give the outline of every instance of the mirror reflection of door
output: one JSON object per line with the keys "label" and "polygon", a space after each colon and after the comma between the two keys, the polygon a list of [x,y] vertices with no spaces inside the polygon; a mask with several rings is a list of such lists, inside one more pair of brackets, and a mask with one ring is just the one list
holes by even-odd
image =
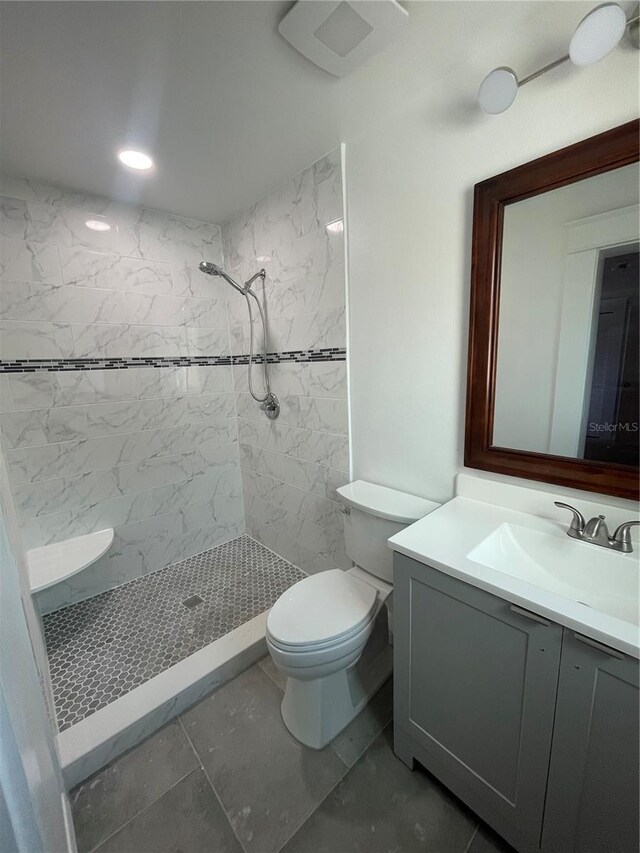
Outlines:
{"label": "mirror reflection of door", "polygon": [[492,446],[639,468],[640,461],[638,417],[638,317],[640,210],[640,165],[635,163],[507,204],[504,208],[500,278],[498,337]]}
{"label": "mirror reflection of door", "polygon": [[601,267],[600,298],[596,321],[593,369],[585,428],[583,458],[621,464],[639,466],[638,428],[639,396],[639,253],[633,252],[605,259]]}

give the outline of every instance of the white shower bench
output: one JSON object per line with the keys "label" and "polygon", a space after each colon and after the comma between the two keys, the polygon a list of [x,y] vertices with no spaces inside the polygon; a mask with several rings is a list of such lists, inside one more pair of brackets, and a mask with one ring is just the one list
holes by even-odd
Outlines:
{"label": "white shower bench", "polygon": [[81,571],[99,559],[110,547],[114,538],[114,528],[109,528],[102,530],[26,551],[26,556],[31,592],[36,593],[63,581]]}

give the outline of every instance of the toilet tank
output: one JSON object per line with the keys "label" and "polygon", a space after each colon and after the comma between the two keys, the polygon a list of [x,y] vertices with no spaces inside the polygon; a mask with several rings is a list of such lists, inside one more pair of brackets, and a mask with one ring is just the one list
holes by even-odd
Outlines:
{"label": "toilet tank", "polygon": [[386,543],[389,538],[437,508],[440,504],[409,494],[361,480],[357,480],[336,490],[345,508],[344,527],[346,552],[356,565],[371,574],[389,583],[393,581],[392,551]]}

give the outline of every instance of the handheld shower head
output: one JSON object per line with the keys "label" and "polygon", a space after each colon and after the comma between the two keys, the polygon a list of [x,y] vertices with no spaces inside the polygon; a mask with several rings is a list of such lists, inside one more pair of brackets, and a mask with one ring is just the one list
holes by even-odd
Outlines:
{"label": "handheld shower head", "polygon": [[[250,394],[256,402],[261,403],[260,407],[269,419],[273,420],[277,418],[280,411],[280,405],[276,396],[271,391],[269,383],[267,355],[267,340],[268,336],[265,316],[259,300],[255,293],[251,290],[251,285],[257,278],[261,278],[264,284],[266,272],[263,268],[244,283],[244,287],[239,284],[217,264],[203,260],[199,264],[199,270],[205,274],[213,276],[219,276],[245,297],[249,318],[249,338],[248,385]],[[254,352],[254,334],[250,295],[255,301],[261,318],[264,343],[264,359],[263,363],[264,377],[266,389],[263,397],[257,396],[253,390],[251,373],[253,364]]]}
{"label": "handheld shower head", "polygon": [[211,276],[218,276],[222,277],[233,287],[242,294],[245,295],[245,289],[240,285],[219,266],[213,262],[201,261],[199,265],[200,271]]}
{"label": "handheld shower head", "polygon": [[206,274],[214,276],[219,276],[221,273],[221,268],[214,263],[205,261],[201,261],[199,265],[200,271]]}
{"label": "handheld shower head", "polygon": [[252,291],[250,289],[253,282],[258,278],[262,278],[263,282],[266,274],[263,268],[241,286],[217,264],[203,260],[199,264],[200,271],[211,276],[219,276],[223,278],[240,293],[245,296]]}

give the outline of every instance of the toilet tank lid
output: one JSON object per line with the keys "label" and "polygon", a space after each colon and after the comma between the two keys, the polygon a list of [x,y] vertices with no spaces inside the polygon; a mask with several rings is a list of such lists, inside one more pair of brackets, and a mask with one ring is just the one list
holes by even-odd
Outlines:
{"label": "toilet tank lid", "polygon": [[439,507],[439,504],[420,497],[361,480],[357,480],[351,483],[337,488],[337,492],[346,504],[378,517],[400,523],[411,524]]}

